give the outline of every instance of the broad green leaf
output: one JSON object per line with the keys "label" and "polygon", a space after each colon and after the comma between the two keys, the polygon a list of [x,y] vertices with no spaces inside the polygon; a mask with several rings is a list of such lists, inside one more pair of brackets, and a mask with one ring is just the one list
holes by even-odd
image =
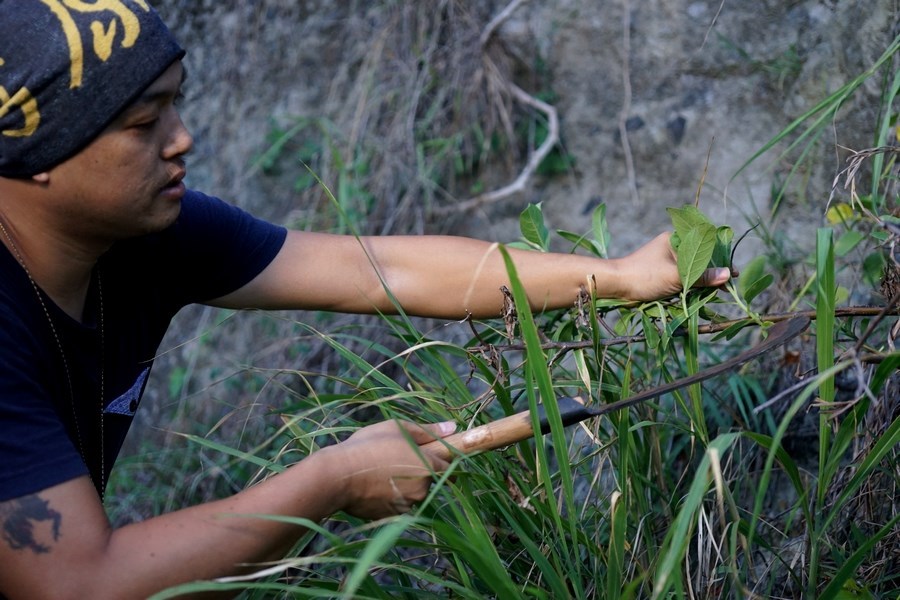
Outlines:
{"label": "broad green leaf", "polygon": [[524,241],[514,241],[507,244],[505,246],[512,248],[526,250],[535,250],[535,245],[531,244]]}
{"label": "broad green leaf", "polygon": [[856,247],[861,241],[865,239],[865,235],[855,230],[849,230],[842,234],[835,243],[834,248],[835,255],[839,257],[843,257]]}
{"label": "broad green leaf", "polygon": [[765,274],[748,286],[744,298],[745,302],[749,305],[759,294],[770,286],[774,280],[774,276],[771,274]]}
{"label": "broad green leaf", "polygon": [[527,208],[520,214],[520,227],[523,238],[528,242],[543,250],[547,250],[549,243],[549,232],[545,225],[540,204],[529,204]]}
{"label": "broad green leaf", "polygon": [[689,289],[700,277],[707,267],[714,251],[716,242],[716,230],[714,226],[706,224],[691,229],[683,235],[677,254],[677,265],[680,278],[684,289]]}
{"label": "broad green leaf", "polygon": [[741,274],[737,281],[737,288],[742,297],[745,297],[747,288],[755,281],[763,277],[767,261],[767,257],[763,255],[758,255],[745,264],[741,270]]}
{"label": "broad green leaf", "polygon": [[674,229],[682,238],[690,230],[696,227],[704,225],[713,225],[709,219],[698,209],[694,206],[689,204],[678,208],[671,207],[666,209],[671,218]]}
{"label": "broad green leaf", "polygon": [[677,253],[680,246],[681,241],[681,237],[677,231],[673,231],[670,237],[670,244],[673,250]]}

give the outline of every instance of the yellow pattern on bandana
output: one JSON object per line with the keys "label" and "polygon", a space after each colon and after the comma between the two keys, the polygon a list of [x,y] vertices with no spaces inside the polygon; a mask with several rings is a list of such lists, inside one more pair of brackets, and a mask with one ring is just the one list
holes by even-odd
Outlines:
{"label": "yellow pattern on bandana", "polygon": [[[117,31],[117,23],[121,22],[122,28],[121,48],[131,48],[140,35],[140,22],[133,10],[126,6],[122,0],[100,0],[90,3],[79,0],[41,0],[59,20],[68,42],[71,66],[70,75],[70,89],[81,86],[84,66],[84,46],[81,34],[71,13],[111,13],[111,19],[105,24],[100,19],[90,23],[93,51],[102,62],[106,62],[112,54]],[[150,12],[150,8],[144,0],[133,0],[136,4],[146,12]]]}
{"label": "yellow pattern on bandana", "polygon": [[[24,126],[18,129],[9,129],[0,131],[0,134],[10,137],[26,137],[32,135],[37,128],[40,122],[40,115],[37,103],[27,88],[23,87],[17,91],[14,95],[10,95],[4,87],[0,85],[0,119],[10,112],[18,108],[22,110],[24,119]],[[4,60],[0,57],[0,68],[4,65]]]}

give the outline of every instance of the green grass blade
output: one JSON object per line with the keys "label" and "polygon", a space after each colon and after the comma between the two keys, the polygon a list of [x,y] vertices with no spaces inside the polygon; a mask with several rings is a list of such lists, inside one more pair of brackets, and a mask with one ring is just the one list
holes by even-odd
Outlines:
{"label": "green grass blade", "polygon": [[[892,123],[895,114],[892,109],[895,100],[900,92],[900,69],[894,73],[893,81],[887,89],[885,96],[882,100],[883,113],[880,126],[875,141],[875,147],[882,147],[891,143],[890,139],[893,130]],[[883,179],[882,171],[884,163],[884,154],[878,153],[872,157],[872,182],[871,197],[876,206],[883,206],[878,192]]]}
{"label": "green grass blade", "polygon": [[623,585],[623,574],[625,570],[625,545],[627,529],[627,507],[621,494],[614,493],[610,503],[610,537],[607,568],[606,593],[606,598],[616,598],[621,592]]}
{"label": "green grass blade", "polygon": [[[835,390],[834,376],[823,375],[834,367],[835,281],[833,231],[829,228],[819,228],[817,232],[816,255],[816,339],[819,392],[819,400],[825,404],[834,402]],[[831,432],[825,411],[820,410],[819,417],[818,481],[816,499],[816,509],[812,515],[814,520],[809,523],[809,592],[813,591],[818,577],[822,532],[814,517],[822,514],[829,485],[826,469],[831,441]]]}
{"label": "green grass blade", "polygon": [[[574,488],[571,469],[568,456],[568,445],[553,387],[547,361],[524,287],[518,277],[514,263],[505,248],[500,247],[510,279],[511,289],[517,312],[521,333],[525,342],[527,359],[526,370],[526,381],[533,381],[539,391],[541,400],[550,425],[552,442],[557,458],[559,476],[571,539],[576,540],[578,531],[577,512],[574,499]],[[580,571],[581,562],[573,553],[571,564],[576,571]],[[581,577],[572,577],[572,584],[580,588]],[[552,485],[546,491],[549,497],[555,497]],[[530,408],[536,408],[530,399]],[[533,411],[533,418],[537,418]]]}
{"label": "green grass blade", "polygon": [[891,423],[863,460],[858,464],[852,477],[834,503],[834,507],[823,520],[822,527],[823,532],[830,525],[839,514],[849,498],[878,467],[880,462],[891,452],[895,451],[900,442],[900,415],[891,422]]}
{"label": "green grass blade", "polygon": [[369,570],[376,561],[393,547],[398,539],[414,523],[415,518],[409,515],[400,515],[379,530],[374,537],[369,540],[346,580],[344,584],[341,597],[350,600],[354,599],[360,587],[369,576]]}
{"label": "green grass blade", "polygon": [[733,181],[753,163],[770,150],[797,131],[814,116],[819,115],[812,124],[808,126],[804,132],[782,152],[780,156],[787,154],[808,136],[828,125],[832,120],[833,116],[849,97],[870,77],[877,73],[900,49],[900,36],[897,36],[889,46],[869,69],[838,89],[799,117],[750,157],[735,173],[730,180]]}
{"label": "green grass blade", "polygon": [[[834,363],[835,290],[836,292],[833,238],[833,232],[831,228],[820,228],[817,232],[816,259],[817,270],[816,321],[816,333],[818,368],[819,374],[827,371]],[[833,402],[835,393],[833,376],[820,380],[819,395],[823,402]],[[825,456],[820,453],[820,464],[824,464]]]}
{"label": "green grass blade", "polygon": [[845,591],[845,583],[854,580],[856,570],[862,563],[875,546],[895,529],[900,523],[900,513],[891,519],[873,535],[869,537],[848,557],[844,560],[840,567],[822,593],[818,596],[818,600],[831,600],[839,598],[848,598],[840,594]]}

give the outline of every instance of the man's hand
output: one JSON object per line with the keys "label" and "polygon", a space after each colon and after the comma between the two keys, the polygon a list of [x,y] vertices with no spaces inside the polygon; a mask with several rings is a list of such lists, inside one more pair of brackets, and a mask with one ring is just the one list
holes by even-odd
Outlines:
{"label": "man's hand", "polygon": [[[625,300],[646,301],[672,296],[681,292],[682,288],[676,262],[676,257],[670,242],[670,233],[663,233],[632,253],[622,258],[613,259],[621,287],[620,297]],[[728,268],[716,268],[706,270],[694,287],[718,287],[724,285],[732,276]]]}
{"label": "man's hand", "polygon": [[447,462],[416,447],[454,433],[455,425],[451,422],[422,425],[405,422],[385,421],[360,429],[344,442],[321,450],[327,456],[334,474],[344,492],[336,499],[338,508],[354,516],[366,519],[376,519],[409,511],[412,505],[426,499],[434,474],[446,470]]}

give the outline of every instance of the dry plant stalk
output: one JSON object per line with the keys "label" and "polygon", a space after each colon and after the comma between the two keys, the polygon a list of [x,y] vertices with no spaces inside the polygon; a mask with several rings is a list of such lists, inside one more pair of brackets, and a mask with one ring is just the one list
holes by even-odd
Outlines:
{"label": "dry plant stalk", "polygon": [[[538,99],[510,81],[502,77],[496,64],[486,49],[498,29],[524,1],[513,0],[487,24],[480,37],[484,70],[490,86],[513,98],[521,104],[532,108],[544,114],[547,120],[548,131],[545,139],[530,156],[525,166],[513,181],[502,187],[461,201],[447,208],[435,210],[437,215],[452,213],[465,213],[509,197],[524,190],[527,184],[544,159],[559,142],[559,119],[557,110],[551,105]],[[501,114],[508,121],[508,117],[504,110]],[[506,127],[511,131],[511,125]]]}

